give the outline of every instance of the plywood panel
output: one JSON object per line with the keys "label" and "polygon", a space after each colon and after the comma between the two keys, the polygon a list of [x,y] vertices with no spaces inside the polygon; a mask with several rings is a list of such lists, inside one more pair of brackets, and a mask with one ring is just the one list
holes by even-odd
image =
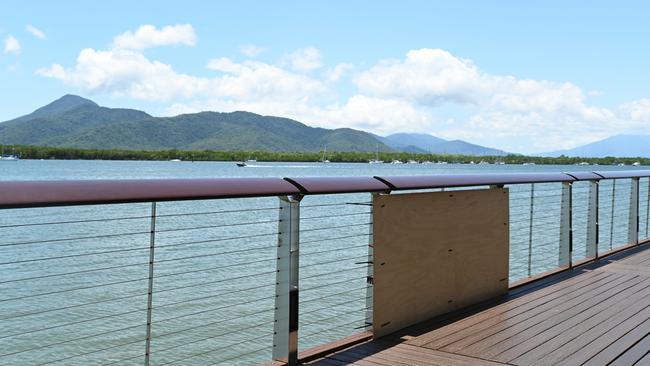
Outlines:
{"label": "plywood panel", "polygon": [[508,189],[494,189],[384,195],[375,195],[373,219],[374,267],[373,329],[375,337],[380,337],[405,327],[450,311],[505,293],[508,287],[508,252],[509,242],[508,219]]}

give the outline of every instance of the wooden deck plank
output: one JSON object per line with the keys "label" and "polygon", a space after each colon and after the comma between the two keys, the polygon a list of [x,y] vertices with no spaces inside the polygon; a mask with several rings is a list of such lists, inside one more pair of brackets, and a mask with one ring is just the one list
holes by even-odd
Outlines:
{"label": "wooden deck plank", "polygon": [[[539,364],[548,364],[549,361],[558,362],[568,357],[605,334],[605,333],[627,319],[622,314],[627,313],[631,316],[642,311],[648,307],[648,297],[650,294],[650,284],[646,283],[647,290],[643,292],[643,296],[631,296],[623,301],[619,297],[619,303],[614,306],[610,306],[612,311],[604,311],[595,316],[585,319],[550,341],[542,344],[530,352],[518,357],[515,363],[528,364],[533,364],[535,360]],[[601,338],[598,347],[602,348],[607,346],[612,339]],[[584,362],[590,357],[584,357],[580,362]]]}
{"label": "wooden deck plank", "polygon": [[650,275],[650,268],[640,265],[625,264],[625,263],[616,262],[610,264],[603,268],[598,271],[616,272],[614,273],[630,274],[639,275],[649,277]]}
{"label": "wooden deck plank", "polygon": [[[526,311],[517,314],[511,317],[506,317],[493,318],[485,323],[490,325],[486,327],[473,327],[467,335],[453,342],[441,347],[435,347],[435,343],[426,344],[425,347],[444,350],[450,352],[457,352],[475,343],[484,341],[476,347],[482,349],[490,346],[489,342],[492,338],[494,343],[506,338],[511,334],[527,329],[531,324],[535,324],[549,317],[548,313],[573,308],[582,303],[589,302],[595,294],[599,299],[603,296],[607,296],[608,291],[614,291],[620,285],[630,279],[624,275],[615,274],[591,284],[568,292],[563,296],[554,299],[545,303],[527,307]],[[602,296],[596,293],[601,292]],[[510,328],[510,332],[506,331]]]}
{"label": "wooden deck plank", "polygon": [[424,349],[420,348],[414,349],[403,345],[399,345],[392,348],[390,351],[410,360],[415,364],[449,366],[486,365],[503,365],[501,364],[470,357],[461,356],[444,352],[432,350],[434,352],[424,352]]}
{"label": "wooden deck plank", "polygon": [[[588,336],[583,335],[579,337],[580,342],[576,342],[577,349],[570,357],[563,359],[567,364],[571,364],[579,362],[583,363],[590,359],[602,349],[608,346],[612,339],[617,339],[626,334],[636,327],[640,323],[644,323],[650,319],[650,298],[646,298],[638,301],[643,301],[644,308],[621,322],[615,325],[604,333],[593,339],[593,333],[599,332],[598,327],[594,327]],[[609,319],[608,323],[612,323],[622,316],[620,311],[615,317]],[[634,311],[635,307],[632,307],[625,313]],[[602,323],[604,328],[606,323]]]}
{"label": "wooden deck plank", "polygon": [[510,361],[542,345],[547,348],[547,342],[562,342],[562,336],[575,331],[575,327],[584,325],[586,321],[590,321],[600,313],[605,312],[620,301],[620,297],[631,296],[636,294],[638,290],[649,286],[638,279],[629,281],[599,294],[588,294],[584,301],[574,303],[568,308],[558,308],[542,314],[538,317],[505,330],[498,335],[464,350],[464,353],[481,353],[484,357],[502,361]]}
{"label": "wooden deck plank", "polygon": [[328,357],[328,359],[331,359],[356,365],[365,366],[389,366],[391,365],[386,363],[381,360],[370,360],[373,355],[367,355],[363,356],[347,351],[338,353],[334,354]]}
{"label": "wooden deck plank", "polygon": [[650,349],[650,335],[646,335],[646,336],[620,356],[614,361],[609,365],[614,366],[620,366],[637,365],[642,366],[650,365],[650,359],[649,355]]}
{"label": "wooden deck plank", "polygon": [[407,344],[402,344],[397,347],[403,350],[409,349],[412,352],[418,352],[430,356],[439,356],[444,358],[447,363],[444,365],[456,365],[451,361],[456,361],[461,362],[460,365],[494,366],[504,365],[504,363],[497,362],[490,360],[451,353],[435,350],[430,349],[422,347],[418,347]]}
{"label": "wooden deck plank", "polygon": [[611,260],[613,261],[611,262],[618,263],[634,265],[638,265],[647,260],[650,260],[650,251],[643,251],[631,256],[624,258]]}
{"label": "wooden deck plank", "polygon": [[587,366],[606,365],[612,362],[627,350],[634,346],[637,342],[650,334],[650,319],[648,319],[623,336],[615,340],[609,345],[601,350],[583,365]]}
{"label": "wooden deck plank", "polygon": [[391,349],[376,353],[369,358],[372,360],[381,360],[391,364],[420,365],[435,366],[441,366],[450,365],[434,359],[420,353],[410,354],[401,352],[395,347],[391,348]]}
{"label": "wooden deck plank", "polygon": [[[517,316],[530,310],[559,301],[566,301],[566,297],[575,293],[575,289],[571,287],[572,282],[563,286],[554,285],[550,288],[537,291],[533,294],[508,302],[455,323],[420,336],[409,344],[426,346],[432,349],[438,349],[469,336],[480,330],[486,329],[500,322]],[[593,286],[599,286],[600,282],[613,281],[621,276],[604,273],[592,273],[584,274],[578,283],[584,283],[584,289],[578,293],[586,291]]]}

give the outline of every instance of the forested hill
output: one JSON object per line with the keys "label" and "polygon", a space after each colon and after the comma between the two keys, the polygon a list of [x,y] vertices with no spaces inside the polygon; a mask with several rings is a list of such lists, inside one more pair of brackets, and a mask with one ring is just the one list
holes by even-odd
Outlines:
{"label": "forested hill", "polygon": [[205,112],[168,117],[153,117],[141,111],[129,109],[118,109],[102,107],[87,99],[72,95],[67,95],[29,114],[0,124],[0,145],[26,145],[104,149],[148,150],[169,149],[194,150],[253,150],[276,151],[319,151],[325,148],[330,151],[390,151],[389,147],[378,141],[370,133],[346,128],[334,130],[310,127],[297,121],[285,118],[265,116],[247,112],[220,113],[216,112]]}

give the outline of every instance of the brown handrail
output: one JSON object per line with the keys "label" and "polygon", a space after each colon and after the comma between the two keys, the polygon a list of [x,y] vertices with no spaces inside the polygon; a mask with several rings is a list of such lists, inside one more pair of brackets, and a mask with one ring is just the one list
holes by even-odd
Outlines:
{"label": "brown handrail", "polygon": [[395,190],[426,189],[436,188],[535,183],[568,182],[588,180],[650,177],[650,170],[634,170],[630,171],[611,171],[563,173],[557,172],[522,173],[472,174],[451,174],[408,176],[340,177],[238,178],[186,179],[97,180],[21,181],[0,181],[0,209],[15,208],[143,202],[277,196],[286,195],[303,195],[370,192],[385,192]]}

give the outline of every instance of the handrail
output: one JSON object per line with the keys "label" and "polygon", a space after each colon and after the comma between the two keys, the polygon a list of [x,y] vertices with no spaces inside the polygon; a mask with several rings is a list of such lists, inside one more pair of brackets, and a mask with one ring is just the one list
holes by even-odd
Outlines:
{"label": "handrail", "polygon": [[573,172],[569,173],[551,172],[519,173],[455,174],[400,176],[346,177],[244,178],[177,179],[80,180],[34,181],[0,181],[0,209],[73,205],[80,205],[209,199],[329,194],[338,193],[378,192],[397,190],[426,189],[453,187],[538,183],[565,182],[588,180],[650,177],[650,170],[630,170],[624,171]]}
{"label": "handrail", "polygon": [[300,190],[290,183],[280,178],[226,178],[222,179],[162,179],[122,180],[73,180],[51,181],[12,181],[0,182],[0,209],[15,208],[122,203],[210,199],[288,195],[301,194]]}

